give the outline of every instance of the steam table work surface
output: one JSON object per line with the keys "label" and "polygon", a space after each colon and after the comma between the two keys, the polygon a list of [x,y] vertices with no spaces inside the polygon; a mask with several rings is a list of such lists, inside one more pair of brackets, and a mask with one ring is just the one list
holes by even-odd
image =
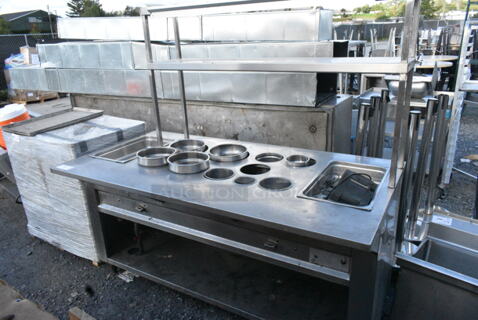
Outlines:
{"label": "steam table work surface", "polygon": [[[371,249],[384,221],[385,212],[396,189],[387,188],[390,164],[390,160],[364,157],[352,155],[221,139],[195,136],[194,139],[200,139],[205,142],[209,150],[215,146],[227,143],[240,144],[246,147],[249,153],[248,158],[235,162],[210,162],[210,168],[227,168],[233,170],[233,177],[223,180],[212,180],[204,177],[204,172],[192,174],[175,174],[166,167],[148,168],[139,166],[136,161],[121,163],[95,158],[88,155],[52,168],[53,172],[93,184],[139,194],[169,203],[208,211],[212,213],[312,238],[367,251]],[[358,165],[371,166],[383,168],[384,176],[375,193],[374,205],[370,211],[355,208],[342,205],[298,197],[332,162],[346,162]],[[286,165],[286,158],[292,155],[303,155],[316,160],[313,165],[306,167],[291,167]],[[285,178],[292,183],[286,190],[268,190],[262,187],[268,185],[263,181],[273,177]],[[260,174],[244,174],[240,169],[249,164],[259,164],[268,166],[270,170]],[[255,158],[262,153],[275,153],[284,157],[280,160],[275,162],[260,162]],[[239,184],[234,182],[237,177],[251,177],[256,180],[251,184]],[[183,138],[180,134],[165,132],[164,137],[169,141]]]}

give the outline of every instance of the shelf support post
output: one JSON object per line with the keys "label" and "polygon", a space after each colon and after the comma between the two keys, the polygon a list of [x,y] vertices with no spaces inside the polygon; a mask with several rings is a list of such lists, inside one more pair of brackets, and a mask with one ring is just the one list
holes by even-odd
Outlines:
{"label": "shelf support post", "polygon": [[163,147],[163,141],[161,125],[159,110],[158,98],[156,86],[155,70],[151,68],[150,64],[153,62],[153,57],[151,41],[150,37],[149,24],[149,12],[141,11],[144,35],[145,48],[146,54],[146,60],[148,64],[148,68],[150,69],[150,73],[149,77],[151,97],[152,98],[153,112],[154,118],[156,125],[156,132],[158,144]]}
{"label": "shelf support post", "polygon": [[[187,105],[185,89],[184,80],[184,74],[181,69],[178,73],[178,81],[180,94],[180,98],[183,109],[184,123],[184,138],[189,140],[189,129],[188,118]],[[177,59],[182,59],[182,55],[181,48],[178,21],[177,17],[173,17],[173,26],[174,32],[175,44]]]}

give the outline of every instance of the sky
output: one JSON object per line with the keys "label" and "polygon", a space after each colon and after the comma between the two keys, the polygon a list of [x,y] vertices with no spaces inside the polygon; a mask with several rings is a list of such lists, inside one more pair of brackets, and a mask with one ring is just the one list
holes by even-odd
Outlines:
{"label": "sky", "polygon": [[[21,11],[39,9],[46,10],[48,5],[52,13],[62,16],[69,10],[66,4],[69,0],[0,0],[0,14]],[[156,1],[148,0],[100,0],[104,10],[107,11],[112,11],[123,10],[128,5],[134,7],[152,3],[157,4],[163,3],[180,2],[176,0],[160,0]],[[367,4],[373,4],[377,2],[374,0],[336,0],[332,1],[328,0],[318,0],[317,3],[325,8],[336,9],[346,8],[348,10]]]}

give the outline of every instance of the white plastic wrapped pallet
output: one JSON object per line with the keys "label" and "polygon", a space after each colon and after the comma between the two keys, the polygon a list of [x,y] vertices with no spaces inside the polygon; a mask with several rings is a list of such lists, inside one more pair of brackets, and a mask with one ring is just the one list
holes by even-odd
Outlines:
{"label": "white plastic wrapped pallet", "polygon": [[67,161],[74,159],[123,139],[129,139],[144,134],[145,130],[144,122],[109,116],[102,116],[94,119],[30,137],[5,132],[5,138],[11,163],[28,221],[28,229],[31,234],[73,254],[94,261],[99,261],[88,216],[87,196],[84,187],[80,181],[51,173],[50,169]]}

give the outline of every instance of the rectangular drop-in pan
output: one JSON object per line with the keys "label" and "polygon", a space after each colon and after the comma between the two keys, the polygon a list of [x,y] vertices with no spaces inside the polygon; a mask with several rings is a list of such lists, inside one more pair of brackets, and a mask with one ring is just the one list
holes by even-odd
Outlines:
{"label": "rectangular drop-in pan", "polygon": [[[328,165],[326,169],[307,186],[298,196],[298,197],[312,200],[326,202],[355,208],[368,211],[372,210],[378,189],[386,174],[386,169],[381,167],[338,161],[333,161]],[[370,201],[368,205],[363,206],[359,206],[327,199],[326,192],[323,190],[327,190],[327,184],[329,184],[333,181],[338,181],[347,170],[351,171],[355,173],[365,174],[371,177],[372,181],[377,185],[371,201]]]}
{"label": "rectangular drop-in pan", "polygon": [[414,257],[435,265],[460,273],[473,278],[478,279],[478,252],[469,248],[454,244],[454,243],[443,241],[438,239],[428,238],[422,244],[413,256]]}
{"label": "rectangular drop-in pan", "polygon": [[94,153],[90,154],[90,156],[95,158],[121,163],[125,163],[132,160],[136,158],[136,153],[140,150],[151,147],[155,147],[159,146],[156,138],[149,136],[142,136],[127,141],[121,142],[113,146],[106,148]]}

